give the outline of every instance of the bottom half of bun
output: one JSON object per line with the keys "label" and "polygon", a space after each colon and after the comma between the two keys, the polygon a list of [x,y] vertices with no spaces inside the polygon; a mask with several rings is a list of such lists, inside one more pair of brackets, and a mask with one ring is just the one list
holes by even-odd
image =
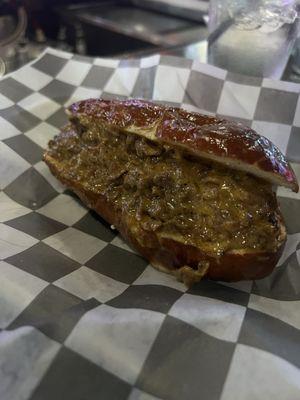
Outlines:
{"label": "bottom half of bun", "polygon": [[276,213],[278,229],[278,234],[273,251],[259,251],[243,249],[230,250],[217,257],[212,256],[191,245],[185,244],[184,240],[174,237],[160,236],[154,232],[145,231],[125,214],[120,212],[103,196],[84,189],[79,183],[70,181],[63,176],[58,162],[46,153],[44,158],[53,175],[76,194],[86,206],[94,210],[105,220],[116,228],[125,240],[158,270],[172,274],[179,280],[190,286],[199,281],[204,277],[215,280],[226,281],[254,280],[263,278],[271,273],[281,256],[286,239],[286,230],[279,208]]}

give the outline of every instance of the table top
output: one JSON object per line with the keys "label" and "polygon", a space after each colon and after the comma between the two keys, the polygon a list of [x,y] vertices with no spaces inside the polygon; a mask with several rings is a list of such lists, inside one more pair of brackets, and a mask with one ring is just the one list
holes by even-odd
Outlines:
{"label": "table top", "polygon": [[[207,63],[207,43],[208,31],[206,25],[199,25],[198,34],[198,40],[188,44],[177,46],[157,46],[154,48],[145,49],[138,51],[128,52],[115,55],[111,58],[127,58],[125,59],[139,58],[156,54],[171,55],[194,60],[205,63]],[[6,63],[6,69],[5,73],[11,72],[21,67],[28,62],[33,60],[46,49],[47,45],[69,51],[68,50],[70,49],[59,46],[52,41],[50,42],[40,43],[28,42],[27,47],[27,53],[23,49],[20,57],[15,57],[7,62]],[[282,80],[300,83],[300,75],[293,70],[293,57],[291,56],[282,77]],[[0,75],[3,75],[3,70]]]}

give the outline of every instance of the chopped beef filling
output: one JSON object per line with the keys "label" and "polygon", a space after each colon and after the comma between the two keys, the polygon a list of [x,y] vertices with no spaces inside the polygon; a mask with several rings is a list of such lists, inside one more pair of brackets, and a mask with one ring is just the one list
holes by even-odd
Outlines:
{"label": "chopped beef filling", "polygon": [[277,206],[276,199],[270,184],[244,172],[236,171],[217,164],[210,163],[175,150],[167,145],[157,144],[139,136],[118,131],[108,131],[96,125],[89,124],[89,128],[83,128],[78,124],[65,128],[63,135],[50,143],[51,156],[64,163],[64,176],[68,179],[74,179],[86,189],[105,196],[117,211],[131,216],[145,231],[155,231],[157,235],[181,238],[187,244],[194,245],[212,256],[219,256],[225,252],[235,249],[262,250],[273,250],[278,232],[277,220],[275,213]]}

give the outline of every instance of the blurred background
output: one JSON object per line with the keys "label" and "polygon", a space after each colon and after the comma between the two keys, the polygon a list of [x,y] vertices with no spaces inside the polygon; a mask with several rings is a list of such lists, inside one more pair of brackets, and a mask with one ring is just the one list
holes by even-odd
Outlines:
{"label": "blurred background", "polygon": [[[38,56],[45,47],[50,46],[82,55],[91,56],[127,58],[139,57],[159,52],[166,54],[181,56],[215,64],[228,69],[241,68],[234,57],[244,58],[240,53],[231,57],[232,44],[221,47],[221,38],[227,41],[241,37],[243,31],[249,31],[249,25],[244,29],[234,30],[230,37],[232,22],[241,16],[241,4],[253,4],[265,1],[267,4],[270,0],[218,0],[175,0],[92,0],[88,1],[76,0],[0,0],[0,75],[14,70]],[[296,81],[300,81],[295,61],[298,56],[295,44],[298,30],[293,24],[293,29],[286,30],[289,47],[287,60],[275,77]],[[260,74],[273,77],[273,72],[259,71],[252,68],[247,74]],[[228,4],[233,5],[235,14],[228,15]],[[298,1],[282,0],[282,4],[293,3],[293,8]],[[207,46],[213,51],[207,59]],[[221,10],[221,17],[216,15],[216,10]],[[279,0],[271,0],[277,4],[281,4]],[[243,43],[242,51],[247,52]],[[280,45],[286,47],[286,41]],[[270,39],[270,28],[267,35]],[[259,60],[264,57],[260,53]],[[287,26],[287,19],[283,24]],[[251,61],[254,57],[250,53]],[[290,14],[291,7],[287,9]],[[230,63],[230,58],[235,61]],[[270,21],[274,24],[274,18]]]}

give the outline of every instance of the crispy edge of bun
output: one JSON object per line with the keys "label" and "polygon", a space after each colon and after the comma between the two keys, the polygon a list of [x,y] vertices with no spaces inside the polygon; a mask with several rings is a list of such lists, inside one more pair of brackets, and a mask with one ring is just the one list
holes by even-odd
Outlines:
{"label": "crispy edge of bun", "polygon": [[298,193],[299,187],[295,174],[287,160],[278,148],[266,138],[257,134],[254,130],[241,124],[215,117],[187,111],[177,108],[166,107],[147,101],[134,99],[122,101],[116,100],[88,99],[73,104],[66,110],[70,120],[89,123],[91,121],[107,128],[120,129],[129,133],[134,133],[151,140],[176,146],[196,156],[223,164],[231,168],[245,171],[279,186],[284,186]]}
{"label": "crispy edge of bun", "polygon": [[50,170],[63,184],[76,193],[83,203],[95,211],[110,224],[114,225],[128,243],[132,246],[156,268],[161,271],[172,274],[179,280],[190,286],[199,281],[205,276],[213,280],[234,281],[260,279],[271,273],[280,257],[286,240],[286,230],[279,209],[277,215],[279,226],[279,236],[273,252],[250,252],[238,250],[227,253],[217,259],[209,256],[193,246],[187,245],[173,238],[159,238],[154,232],[148,232],[130,222],[107,201],[105,197],[86,190],[79,184],[66,179],[63,175],[63,166],[46,151],[43,158]]}

